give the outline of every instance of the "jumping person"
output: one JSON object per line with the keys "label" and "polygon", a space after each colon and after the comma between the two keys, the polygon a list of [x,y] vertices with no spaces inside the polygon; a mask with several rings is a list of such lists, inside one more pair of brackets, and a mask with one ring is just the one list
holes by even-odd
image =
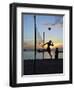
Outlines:
{"label": "jumping person", "polygon": [[47,51],[49,54],[52,60],[52,57],[51,50],[50,46],[54,46],[53,42],[50,40],[50,41],[45,43],[44,45],[43,43],[43,46],[47,44]]}

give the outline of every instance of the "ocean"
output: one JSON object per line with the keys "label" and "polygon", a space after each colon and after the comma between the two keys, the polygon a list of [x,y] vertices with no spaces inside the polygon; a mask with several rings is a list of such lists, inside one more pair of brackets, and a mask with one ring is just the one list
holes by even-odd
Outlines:
{"label": "ocean", "polygon": [[[35,55],[34,51],[25,51],[23,50],[22,56],[23,60],[34,60],[34,53]],[[43,57],[43,52],[36,52],[36,59],[38,60],[39,59],[40,60],[41,59],[42,61]],[[58,55],[58,59],[63,59],[63,50],[62,48],[59,48],[59,51],[62,51],[62,53],[59,53]],[[49,52],[44,52],[44,59],[50,59],[51,58],[49,54],[47,53]],[[55,59],[55,50],[54,48],[51,52],[52,56],[52,59]]]}

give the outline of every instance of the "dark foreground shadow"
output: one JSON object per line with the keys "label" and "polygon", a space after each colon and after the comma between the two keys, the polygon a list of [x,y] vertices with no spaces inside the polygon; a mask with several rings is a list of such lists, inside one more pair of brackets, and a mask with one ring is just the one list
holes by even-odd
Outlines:
{"label": "dark foreground shadow", "polygon": [[24,72],[24,75],[28,75],[39,74],[50,74],[63,73],[63,59],[57,59],[59,60],[55,59],[50,60],[52,59],[46,59],[44,60],[36,60],[35,65],[34,64],[34,60],[24,60],[24,68],[23,66],[24,70],[23,68]]}

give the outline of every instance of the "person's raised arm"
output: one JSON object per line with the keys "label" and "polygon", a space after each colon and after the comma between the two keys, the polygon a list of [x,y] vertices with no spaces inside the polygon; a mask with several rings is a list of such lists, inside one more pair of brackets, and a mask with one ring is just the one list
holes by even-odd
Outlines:
{"label": "person's raised arm", "polygon": [[43,46],[49,43],[47,42],[48,43],[44,43]]}

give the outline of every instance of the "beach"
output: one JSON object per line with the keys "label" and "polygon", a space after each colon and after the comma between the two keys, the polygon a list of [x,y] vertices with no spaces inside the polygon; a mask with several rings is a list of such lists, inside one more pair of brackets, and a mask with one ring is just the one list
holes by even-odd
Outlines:
{"label": "beach", "polygon": [[40,60],[42,59],[38,60],[40,59],[36,60],[38,59],[34,60],[23,60],[23,66],[22,64],[23,68],[23,73],[24,75],[28,75],[41,74],[56,74],[63,73],[63,59],[48,59]]}

